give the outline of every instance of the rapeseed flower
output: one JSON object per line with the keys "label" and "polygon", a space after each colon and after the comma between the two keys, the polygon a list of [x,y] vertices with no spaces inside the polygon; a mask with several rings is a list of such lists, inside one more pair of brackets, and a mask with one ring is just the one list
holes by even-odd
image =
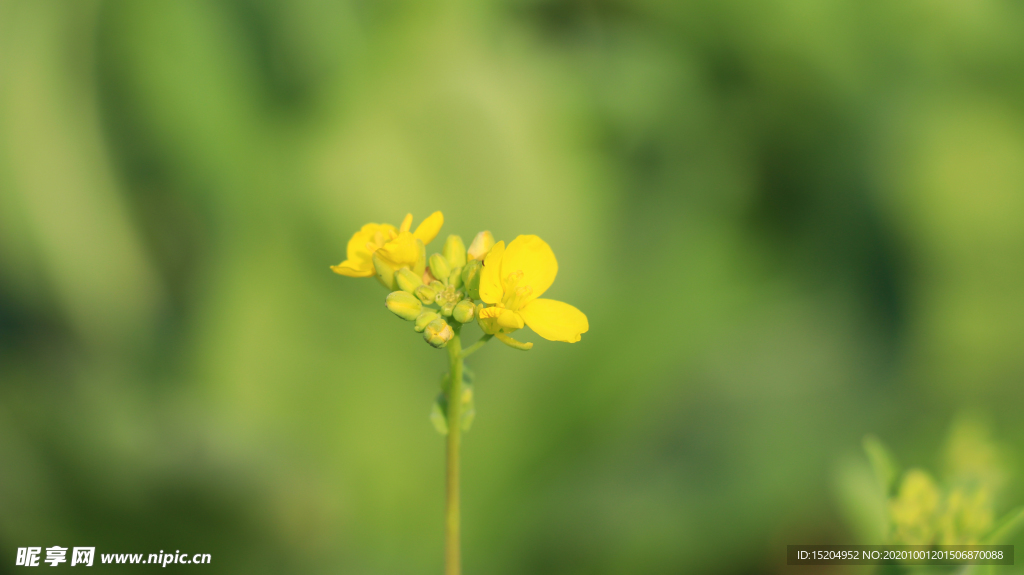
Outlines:
{"label": "rapeseed flower", "polygon": [[331,268],[335,273],[350,277],[370,277],[376,273],[378,278],[387,288],[394,288],[394,273],[403,268],[409,268],[421,275],[425,266],[425,245],[430,243],[438,234],[444,222],[443,214],[437,210],[422,222],[410,233],[413,218],[412,214],[407,214],[399,228],[389,224],[368,223],[352,236],[348,243],[346,260]]}
{"label": "rapeseed flower", "polygon": [[[532,348],[532,343],[517,342],[509,334],[528,325],[541,337],[554,341],[577,342],[589,328],[587,317],[573,305],[540,297],[553,283],[559,266],[549,245],[535,235],[520,235],[507,246],[488,231],[479,232],[468,249],[460,236],[449,235],[440,252],[427,257],[425,246],[436,237],[444,222],[441,212],[435,212],[411,232],[412,214],[407,215],[398,229],[389,224],[366,223],[348,242],[346,260],[330,269],[341,275],[352,277],[375,277],[392,292],[385,298],[385,308],[410,324],[429,346],[447,349],[450,370],[441,378],[441,392],[434,401],[430,418],[438,432],[447,437],[445,546],[446,574],[460,574],[459,482],[460,434],[469,430],[475,416],[473,377],[464,366],[466,358],[494,338],[522,351]],[[485,333],[476,343],[462,347],[463,327],[475,320]]]}
{"label": "rapeseed flower", "polygon": [[506,247],[503,241],[497,242],[486,255],[480,277],[479,294],[482,301],[490,305],[479,310],[479,323],[486,333],[497,335],[509,334],[527,325],[540,336],[551,341],[577,342],[590,327],[586,315],[572,305],[555,300],[539,298],[553,283],[558,271],[558,263],[549,245],[536,235],[520,235]]}

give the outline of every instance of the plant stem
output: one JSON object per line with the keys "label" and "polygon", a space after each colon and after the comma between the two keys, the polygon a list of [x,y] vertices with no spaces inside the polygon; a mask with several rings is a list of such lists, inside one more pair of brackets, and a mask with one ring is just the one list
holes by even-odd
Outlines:
{"label": "plant stem", "polygon": [[445,575],[461,575],[460,536],[460,494],[459,481],[463,366],[463,356],[461,352],[460,327],[453,326],[454,335],[447,345],[449,355],[450,371],[449,388],[447,392],[447,416],[448,428],[446,458],[446,507],[445,530]]}
{"label": "plant stem", "polygon": [[480,348],[495,336],[489,334],[485,334],[480,340],[468,347],[463,350],[460,355],[460,359],[464,359],[471,354]]}

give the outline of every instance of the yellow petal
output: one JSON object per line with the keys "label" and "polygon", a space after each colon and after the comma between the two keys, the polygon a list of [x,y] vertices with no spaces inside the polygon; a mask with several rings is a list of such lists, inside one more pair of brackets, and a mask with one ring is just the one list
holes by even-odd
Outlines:
{"label": "yellow petal", "polygon": [[411,266],[415,264],[419,255],[419,247],[414,236],[409,231],[399,232],[397,238],[387,243],[378,250],[382,256],[400,266],[407,265]]}
{"label": "yellow petal", "polygon": [[374,223],[364,225],[359,231],[354,233],[347,245],[347,259],[337,266],[331,268],[337,273],[351,277],[367,277],[373,274],[373,267],[370,250],[366,247],[368,243],[373,244],[375,234],[386,226]]}
{"label": "yellow petal", "polygon": [[347,260],[336,266],[330,266],[331,270],[341,275],[349,277],[370,277],[374,272],[372,265],[372,261],[369,269],[359,266],[348,260]]}
{"label": "yellow petal", "polygon": [[502,310],[502,308],[492,306],[486,307],[480,310],[478,318],[485,319],[495,318],[499,317]]}
{"label": "yellow petal", "polygon": [[407,232],[411,229],[411,225],[413,220],[413,215],[410,213],[408,213],[403,220],[401,225],[399,229],[400,232]]}
{"label": "yellow petal", "polygon": [[486,303],[495,304],[501,301],[503,294],[503,289],[500,277],[502,264],[503,255],[505,251],[505,246],[504,241],[500,241],[493,246],[485,258],[483,267],[480,273],[480,282],[479,287],[480,299]]}
{"label": "yellow petal", "polygon": [[495,326],[505,332],[515,331],[524,327],[524,321],[520,314],[505,308],[492,306],[481,309],[479,313],[478,318],[493,327]]}
{"label": "yellow petal", "polygon": [[558,268],[557,260],[548,244],[535,235],[520,235],[509,244],[502,261],[500,274],[500,278],[505,278],[510,274],[521,270],[524,275],[518,286],[528,286],[533,290],[527,301],[531,300],[540,296],[551,286],[557,274]]}
{"label": "yellow petal", "polygon": [[573,306],[559,301],[541,298],[530,302],[519,311],[528,326],[541,337],[553,341],[576,342],[581,339],[581,334],[587,332],[589,328],[588,318],[583,313]]}
{"label": "yellow petal", "polygon": [[373,244],[374,235],[383,227],[379,224],[370,223],[365,225],[358,231],[354,233],[347,245],[347,259],[369,259],[370,252],[366,247],[367,242]]}
{"label": "yellow petal", "polygon": [[497,324],[496,319],[500,313],[500,308],[494,307],[487,307],[480,310],[478,316],[478,324],[484,332],[492,335],[500,331],[500,327]]}
{"label": "yellow petal", "polygon": [[436,211],[419,224],[413,234],[416,238],[420,240],[425,244],[429,244],[438,234],[443,224],[444,220],[442,212]]}
{"label": "yellow petal", "polygon": [[524,321],[520,314],[507,309],[502,309],[497,319],[498,325],[506,332],[508,332],[520,329],[524,327]]}

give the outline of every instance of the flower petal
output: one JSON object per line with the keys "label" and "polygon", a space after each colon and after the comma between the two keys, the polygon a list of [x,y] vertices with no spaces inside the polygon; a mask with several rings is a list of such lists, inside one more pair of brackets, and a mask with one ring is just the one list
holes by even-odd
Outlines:
{"label": "flower petal", "polygon": [[398,236],[394,240],[390,241],[377,250],[387,259],[401,266],[411,266],[415,264],[419,255],[419,247],[414,236],[407,232],[399,232]]}
{"label": "flower petal", "polygon": [[371,251],[367,248],[367,244],[373,244],[375,234],[383,229],[385,225],[369,223],[353,234],[347,245],[347,259],[337,266],[332,266],[332,270],[339,274],[351,277],[368,277],[374,273],[371,257]]}
{"label": "flower petal", "polygon": [[520,235],[507,246],[501,266],[500,277],[505,278],[510,274],[521,270],[524,274],[519,286],[530,286],[532,292],[527,301],[537,298],[549,288],[557,275],[558,267],[557,261],[549,245],[537,236],[533,235]]}
{"label": "flower petal", "polygon": [[371,261],[370,267],[368,269],[358,263],[355,263],[349,260],[347,260],[336,266],[330,266],[331,270],[341,275],[349,277],[369,277],[373,275],[374,271]]}
{"label": "flower petal", "polygon": [[524,327],[524,321],[520,314],[507,309],[502,309],[497,318],[497,324],[506,332],[514,331]]}
{"label": "flower petal", "polygon": [[413,216],[410,212],[404,218],[400,226],[399,231],[402,232],[407,232],[411,229],[411,225],[413,220]]}
{"label": "flower petal", "polygon": [[419,224],[413,234],[416,238],[421,240],[425,244],[429,244],[438,234],[443,224],[444,220],[442,212],[436,211]]}
{"label": "flower petal", "polygon": [[499,317],[501,313],[502,308],[491,306],[490,307],[486,307],[480,310],[478,317],[482,319],[490,319]]}
{"label": "flower petal", "polygon": [[503,289],[500,277],[503,257],[505,250],[505,246],[504,241],[498,241],[491,249],[484,260],[484,264],[480,274],[480,282],[479,287],[480,299],[486,303],[495,304],[501,301],[503,294]]}
{"label": "flower petal", "polygon": [[497,318],[500,314],[500,308],[494,307],[493,306],[481,309],[478,314],[478,324],[485,333],[492,335],[500,331],[500,327],[497,324]]}
{"label": "flower petal", "polygon": [[589,326],[588,318],[580,310],[569,304],[559,301],[541,298],[530,302],[519,311],[528,326],[541,337],[553,341],[562,341],[571,343],[579,341],[582,333],[588,332]]}

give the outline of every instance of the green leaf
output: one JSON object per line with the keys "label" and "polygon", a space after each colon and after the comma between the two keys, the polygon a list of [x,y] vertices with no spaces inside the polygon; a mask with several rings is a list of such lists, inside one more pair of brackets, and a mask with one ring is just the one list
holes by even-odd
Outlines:
{"label": "green leaf", "polygon": [[[430,419],[436,430],[442,435],[447,435],[449,427],[447,410],[448,404],[447,396],[450,390],[450,374],[445,374],[442,378],[441,386],[442,391],[436,399],[431,409]],[[461,420],[461,429],[468,432],[475,418],[475,406],[472,380],[474,379],[472,372],[464,369]]]}
{"label": "green leaf", "polygon": [[445,436],[448,434],[448,427],[446,411],[447,411],[447,401],[444,393],[439,394],[432,406],[430,416],[431,423],[440,435]]}
{"label": "green leaf", "polygon": [[475,406],[473,390],[473,386],[469,383],[465,383],[462,406],[461,421],[461,427],[463,431],[469,431],[475,418]]}
{"label": "green leaf", "polygon": [[834,487],[842,514],[857,537],[857,543],[880,544],[885,541],[888,533],[887,499],[880,489],[874,472],[864,458],[849,456],[841,459],[835,469],[834,480]]}
{"label": "green leaf", "polygon": [[998,544],[1010,538],[1024,523],[1024,507],[1017,507],[1005,516],[997,525],[986,539],[986,543],[991,544]]}
{"label": "green leaf", "polygon": [[872,435],[866,435],[863,440],[863,447],[882,492],[887,498],[891,493],[891,491],[898,474],[898,469],[893,457],[883,443],[876,437]]}

